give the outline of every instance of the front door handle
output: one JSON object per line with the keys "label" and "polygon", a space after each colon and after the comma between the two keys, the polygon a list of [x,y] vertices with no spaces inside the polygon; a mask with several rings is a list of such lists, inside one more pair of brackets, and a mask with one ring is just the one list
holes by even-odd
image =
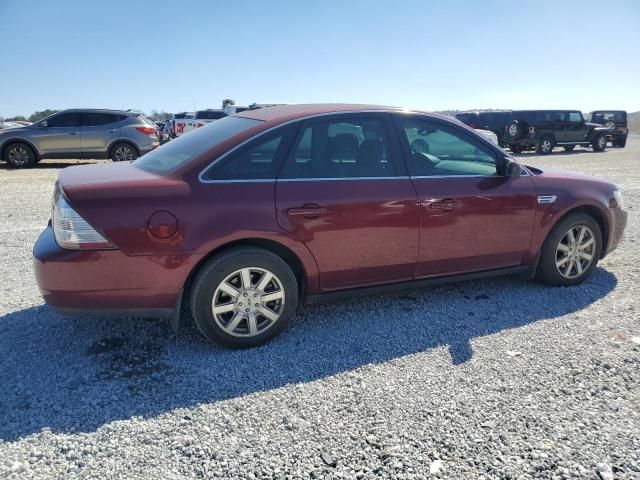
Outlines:
{"label": "front door handle", "polygon": [[445,211],[451,211],[460,205],[454,199],[450,198],[445,198],[445,199],[434,201],[429,202],[428,204],[430,208]]}
{"label": "front door handle", "polygon": [[317,218],[319,215],[327,213],[328,210],[325,208],[315,204],[307,204],[302,207],[296,208],[291,208],[286,211],[289,216],[302,216],[306,218]]}
{"label": "front door handle", "polygon": [[75,135],[78,133],[76,132],[68,132],[69,135]]}

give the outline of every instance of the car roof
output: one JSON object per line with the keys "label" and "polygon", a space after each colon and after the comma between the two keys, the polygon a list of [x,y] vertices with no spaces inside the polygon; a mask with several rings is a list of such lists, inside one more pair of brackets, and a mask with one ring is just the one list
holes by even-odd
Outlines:
{"label": "car roof", "polygon": [[598,113],[624,113],[626,114],[627,112],[623,110],[596,110],[589,113],[595,114]]}
{"label": "car roof", "polygon": [[452,118],[447,116],[418,110],[398,107],[363,104],[342,104],[333,103],[329,104],[296,104],[280,105],[247,110],[232,115],[238,117],[254,119],[271,123],[278,123],[313,116],[337,113],[383,112],[414,113],[426,114],[443,119],[452,120]]}
{"label": "car roof", "polygon": [[68,112],[89,113],[104,113],[126,115],[142,115],[142,113],[133,111],[117,110],[110,109],[88,108],[74,108],[72,109],[66,109],[58,113]]}

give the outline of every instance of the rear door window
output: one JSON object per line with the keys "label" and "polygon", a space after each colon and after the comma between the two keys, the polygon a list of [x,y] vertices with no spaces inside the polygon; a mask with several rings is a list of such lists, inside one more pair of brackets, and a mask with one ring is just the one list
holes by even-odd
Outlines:
{"label": "rear door window", "polygon": [[82,115],[82,126],[96,126],[105,125],[117,122],[127,117],[123,115],[100,113],[92,113],[86,113]]}
{"label": "rear door window", "polygon": [[371,117],[343,118],[317,121],[308,123],[300,135],[289,156],[279,178],[288,179],[304,178],[315,179],[366,178],[392,177],[397,175],[397,167],[391,156],[391,148],[388,132],[383,118]]}

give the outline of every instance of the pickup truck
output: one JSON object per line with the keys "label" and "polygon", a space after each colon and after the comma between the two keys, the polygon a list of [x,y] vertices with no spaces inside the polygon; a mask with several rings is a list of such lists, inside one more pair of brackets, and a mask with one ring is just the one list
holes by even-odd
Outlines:
{"label": "pickup truck", "polygon": [[193,114],[186,114],[185,118],[181,119],[175,121],[175,135],[179,136],[201,127],[216,120],[223,118],[226,114],[222,109],[209,109],[197,111]]}

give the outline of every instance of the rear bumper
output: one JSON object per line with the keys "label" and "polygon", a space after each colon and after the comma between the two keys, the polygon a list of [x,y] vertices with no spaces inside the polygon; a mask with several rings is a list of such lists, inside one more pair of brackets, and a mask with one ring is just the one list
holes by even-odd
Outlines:
{"label": "rear bumper", "polygon": [[192,267],[192,256],[173,255],[127,256],[119,250],[76,251],[62,249],[56,242],[50,224],[40,235],[33,248],[33,266],[39,289],[46,303],[56,310],[66,314],[128,315],[162,317],[170,316],[177,304],[180,292]]}

